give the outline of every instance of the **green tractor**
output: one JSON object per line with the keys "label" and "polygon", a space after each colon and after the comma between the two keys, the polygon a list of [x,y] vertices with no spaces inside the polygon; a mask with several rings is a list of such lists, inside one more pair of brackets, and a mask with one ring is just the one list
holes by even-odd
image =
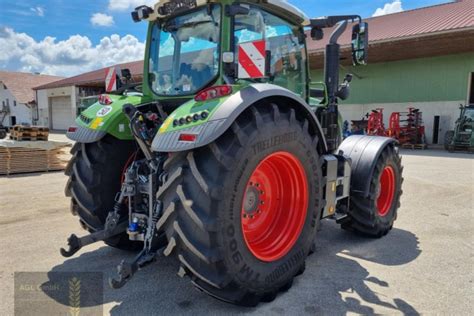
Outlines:
{"label": "green tractor", "polygon": [[[90,234],[80,238],[72,234],[68,240],[68,249],[61,249],[62,256],[69,257],[85,246],[101,240],[113,247],[140,251],[134,260],[122,262],[118,267],[118,276],[109,280],[112,288],[120,288],[140,269],[160,255],[178,257],[178,275],[188,277],[197,288],[219,300],[250,307],[274,299],[278,293],[291,287],[294,277],[304,272],[306,257],[313,252],[319,223],[324,217],[337,221],[343,229],[375,238],[383,237],[392,229],[400,203],[403,170],[396,142],[392,138],[353,135],[342,142],[342,122],[338,109],[338,100],[348,98],[351,75],[347,75],[341,84],[339,77],[340,47],[338,39],[352,22],[352,56],[355,65],[363,65],[367,62],[368,44],[368,25],[357,15],[312,19],[283,0],[161,0],[153,8],[141,5],[131,14],[135,21],[149,21],[143,83],[121,85],[117,70],[111,69],[107,78],[107,88],[111,93],[100,96],[99,101],[83,112],[68,132],[68,137],[76,142],[66,173],[69,177],[65,193],[71,198],[71,211]],[[325,83],[311,83],[306,40],[321,40],[328,29],[332,30],[326,50]]]}
{"label": "green tractor", "polygon": [[460,115],[455,124],[455,130],[447,131],[445,135],[444,145],[445,149],[451,152],[458,150],[465,151],[474,152],[474,105],[462,106],[461,104],[460,111]]}

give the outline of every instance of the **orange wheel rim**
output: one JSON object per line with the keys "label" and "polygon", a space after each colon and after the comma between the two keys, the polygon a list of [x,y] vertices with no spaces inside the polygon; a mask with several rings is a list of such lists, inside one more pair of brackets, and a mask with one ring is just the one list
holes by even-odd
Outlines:
{"label": "orange wheel rim", "polygon": [[383,217],[387,215],[390,211],[394,199],[395,193],[395,184],[396,186],[395,178],[395,174],[394,169],[390,166],[388,166],[383,169],[380,179],[380,192],[379,196],[377,200],[377,204],[378,214]]}
{"label": "orange wheel rim", "polygon": [[241,215],[242,230],[245,241],[249,249],[255,257],[266,262],[275,261],[283,257],[293,248],[301,233],[307,216],[308,200],[308,184],[305,170],[299,159],[288,152],[276,152],[263,159],[253,172],[247,184],[242,204]]}

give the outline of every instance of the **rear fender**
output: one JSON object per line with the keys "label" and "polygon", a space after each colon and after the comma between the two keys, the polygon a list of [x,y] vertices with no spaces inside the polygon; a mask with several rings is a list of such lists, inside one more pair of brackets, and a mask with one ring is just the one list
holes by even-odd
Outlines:
{"label": "rear fender", "polygon": [[109,105],[105,106],[97,102],[81,113],[81,115],[75,120],[75,126],[68,131],[67,136],[70,139],[82,143],[93,143],[103,138],[106,134],[110,134],[115,137],[121,140],[133,140],[133,137],[129,127],[129,121],[122,111],[123,105],[128,103],[137,106],[148,101],[141,96],[108,95],[113,102]]}
{"label": "rear fender", "polygon": [[[281,98],[286,99],[293,104],[297,104],[305,114],[313,128],[320,134],[321,146],[323,152],[327,152],[327,147],[320,124],[314,112],[308,104],[301,98],[287,89],[271,84],[252,84],[240,90],[219,104],[217,108],[212,113],[207,121],[197,125],[193,125],[188,128],[181,128],[178,130],[169,130],[173,119],[176,119],[176,114],[171,114],[169,121],[164,123],[164,128],[158,133],[153,142],[152,147],[152,151],[163,152],[176,152],[190,150],[208,145],[220,137],[246,109],[262,100],[269,98]],[[198,136],[195,142],[182,142],[178,140],[182,133],[189,134],[194,134]]]}
{"label": "rear fender", "polygon": [[351,168],[351,192],[365,197],[369,197],[370,186],[375,167],[382,152],[387,146],[394,145],[397,143],[395,139],[385,137],[358,135],[348,137],[338,148],[338,152],[343,155],[350,157],[352,161]]}

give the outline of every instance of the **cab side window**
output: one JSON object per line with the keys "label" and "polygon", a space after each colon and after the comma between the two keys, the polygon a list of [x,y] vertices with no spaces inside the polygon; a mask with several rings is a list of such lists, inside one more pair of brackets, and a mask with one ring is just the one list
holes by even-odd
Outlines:
{"label": "cab side window", "polygon": [[302,44],[300,39],[304,39],[301,28],[290,23],[281,18],[255,7],[251,7],[249,15],[242,15],[236,16],[235,23],[235,32],[234,34],[236,46],[241,43],[265,39],[267,43],[267,47],[271,52],[271,71],[272,75],[268,80],[268,82],[281,86],[295,92],[304,98],[306,97],[306,52],[304,42]]}

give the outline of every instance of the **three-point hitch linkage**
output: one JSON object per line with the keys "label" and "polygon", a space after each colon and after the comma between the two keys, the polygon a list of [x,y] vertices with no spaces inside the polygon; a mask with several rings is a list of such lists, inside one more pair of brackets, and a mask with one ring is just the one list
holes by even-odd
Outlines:
{"label": "three-point hitch linkage", "polygon": [[[103,241],[126,232],[131,240],[144,241],[144,246],[141,252],[131,261],[122,261],[118,267],[118,278],[110,278],[109,283],[112,288],[121,288],[141,268],[154,261],[165,241],[166,237],[158,233],[157,228],[158,221],[162,215],[162,205],[160,201],[154,198],[166,175],[162,171],[163,164],[166,158],[162,155],[158,155],[150,150],[150,143],[152,139],[148,133],[143,114],[131,105],[127,104],[123,106],[123,111],[130,120],[130,127],[141,150],[146,159],[133,162],[124,173],[124,180],[120,191],[117,196],[113,210],[109,212],[103,229],[86,236],[78,238],[74,233],[68,239],[69,249],[60,248],[60,253],[65,257],[70,257],[86,246],[96,242]],[[142,198],[146,196],[148,208],[148,216],[144,217],[139,214],[131,214],[133,209],[132,202]],[[144,167],[148,172],[146,176],[139,173]],[[140,225],[139,221],[147,221]],[[140,228],[146,226],[146,231]]]}

